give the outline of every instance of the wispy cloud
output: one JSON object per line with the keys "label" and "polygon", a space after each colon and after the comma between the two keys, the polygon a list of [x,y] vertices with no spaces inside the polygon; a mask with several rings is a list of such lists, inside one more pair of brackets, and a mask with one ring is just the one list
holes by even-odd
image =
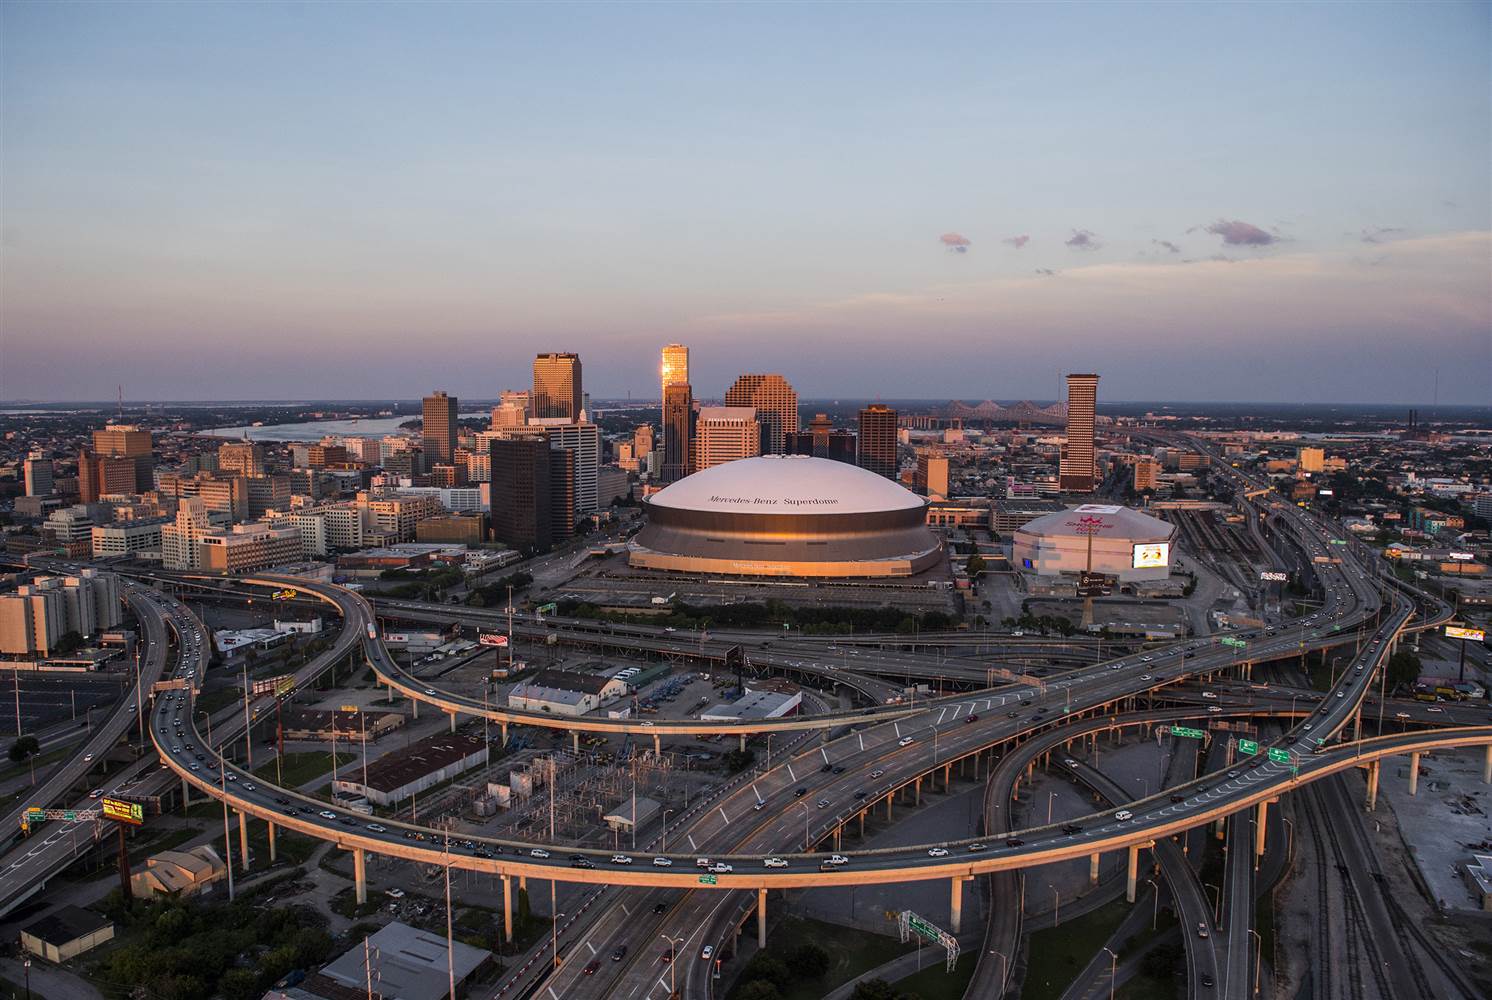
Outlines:
{"label": "wispy cloud", "polygon": [[1021,249],[1031,240],[1029,235],[1022,234],[1006,238],[1002,242],[1017,249]]}
{"label": "wispy cloud", "polygon": [[1361,242],[1373,244],[1380,243],[1406,231],[1401,227],[1370,227],[1362,230],[1360,236]]}
{"label": "wispy cloud", "polygon": [[1081,250],[1095,250],[1101,246],[1095,234],[1086,230],[1074,230],[1072,235],[1064,244],[1071,248]]}
{"label": "wispy cloud", "polygon": [[1177,254],[1181,253],[1181,248],[1176,244],[1167,240],[1153,239],[1152,243],[1173,254]]}
{"label": "wispy cloud", "polygon": [[1220,220],[1206,227],[1206,232],[1220,236],[1225,245],[1258,246],[1267,246],[1278,242],[1280,237],[1249,223],[1239,220]]}
{"label": "wispy cloud", "polygon": [[1056,276],[1058,272],[1049,268],[1039,268],[1035,270],[1036,274],[1044,276]]}
{"label": "wispy cloud", "polygon": [[946,232],[939,237],[940,242],[951,252],[962,254],[966,253],[971,245],[971,241],[960,233],[954,232]]}

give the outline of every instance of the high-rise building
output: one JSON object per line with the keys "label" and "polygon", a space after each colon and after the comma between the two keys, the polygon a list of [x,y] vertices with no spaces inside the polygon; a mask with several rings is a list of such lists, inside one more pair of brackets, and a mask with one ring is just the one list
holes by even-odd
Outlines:
{"label": "high-rise building", "polygon": [[200,568],[199,538],[212,527],[206,504],[200,497],[186,497],[181,500],[174,522],[163,526],[161,538],[163,568],[175,570],[192,570]]}
{"label": "high-rise building", "polygon": [[693,452],[692,440],[695,414],[691,387],[687,384],[669,386],[665,391],[662,428],[663,436],[663,450],[660,479],[669,484],[685,477],[693,471],[691,467]]}
{"label": "high-rise building", "polygon": [[1092,492],[1096,483],[1095,446],[1096,390],[1100,376],[1096,374],[1068,374],[1066,378],[1068,393],[1066,425],[1066,442],[1062,448],[1059,467],[1059,487],[1063,492],[1080,493]]}
{"label": "high-rise building", "polygon": [[289,525],[275,526],[260,521],[207,531],[198,538],[199,567],[207,572],[236,573],[252,571],[295,561],[301,557],[301,538],[297,528]]}
{"label": "high-rise building", "polygon": [[852,432],[835,429],[831,420],[826,414],[819,413],[810,421],[808,429],[788,433],[785,437],[787,454],[805,455],[856,464],[856,435]]}
{"label": "high-rise building", "polygon": [[745,374],[740,376],[727,392],[724,400],[725,406],[750,407],[755,409],[762,428],[762,454],[786,454],[786,435],[799,429],[798,396],[784,377],[778,374]]}
{"label": "high-rise building", "polygon": [[752,407],[701,407],[695,427],[695,471],[700,471],[732,461],[760,455],[761,426]]}
{"label": "high-rise building", "polygon": [[665,395],[669,386],[690,384],[689,365],[689,348],[681,344],[668,344],[663,347],[661,357],[661,396]]}
{"label": "high-rise building", "polygon": [[520,549],[547,550],[552,543],[551,451],[547,435],[539,428],[531,430],[517,430],[509,436],[491,442],[491,519],[494,538]]}
{"label": "high-rise building", "polygon": [[897,424],[898,416],[897,411],[882,404],[871,404],[861,409],[859,416],[858,450],[860,467],[895,480],[898,472],[897,448],[898,434]]}
{"label": "high-rise building", "polygon": [[97,458],[91,451],[84,449],[79,454],[77,462],[77,475],[79,496],[82,503],[88,504],[97,502],[101,494],[101,488]]}
{"label": "high-rise building", "polygon": [[530,422],[530,428],[539,428],[544,431],[552,448],[575,451],[573,523],[595,512],[598,508],[597,478],[600,465],[601,446],[599,429],[596,424],[573,422],[557,419],[546,420],[535,418]]}
{"label": "high-rise building", "polygon": [[154,487],[153,476],[154,465],[152,433],[131,425],[110,425],[93,432],[93,451],[100,456],[106,456],[133,459],[136,470],[136,480],[134,488],[124,492],[147,492]]}
{"label": "high-rise building", "polygon": [[242,442],[226,442],[218,447],[218,456],[217,471],[227,475],[262,476],[267,471],[264,445],[248,441]]}
{"label": "high-rise building", "polygon": [[95,458],[97,465],[97,481],[100,496],[119,496],[148,491],[154,484],[150,483],[144,488],[140,488],[138,457],[100,455]]}
{"label": "high-rise building", "polygon": [[1317,447],[1301,447],[1298,451],[1298,467],[1301,472],[1320,473],[1324,471],[1325,463],[1325,454],[1324,449]]}
{"label": "high-rise building", "polygon": [[546,353],[537,355],[533,367],[533,387],[530,403],[532,419],[562,419],[579,422],[583,408],[582,365],[578,355],[573,353]]}
{"label": "high-rise building", "polygon": [[949,493],[949,461],[947,457],[936,452],[924,451],[918,454],[918,465],[914,482],[917,492],[930,497],[937,497],[946,499]]}
{"label": "high-rise building", "polygon": [[1134,463],[1133,478],[1133,488],[1135,492],[1154,491],[1158,485],[1159,464],[1155,458],[1141,455]]}
{"label": "high-rise building", "polygon": [[550,466],[550,496],[549,513],[551,521],[551,544],[559,544],[574,537],[577,522],[578,452],[574,449],[551,446],[549,454]]}
{"label": "high-rise building", "polygon": [[25,495],[34,497],[51,495],[54,487],[54,468],[51,458],[40,452],[32,452],[25,461],[23,470]]}
{"label": "high-rise building", "polygon": [[438,390],[423,399],[423,422],[422,435],[424,451],[434,464],[453,464],[457,433],[458,398]]}
{"label": "high-rise building", "polygon": [[0,596],[0,653],[19,655],[35,654],[47,656],[66,634],[74,633],[83,638],[118,625],[123,618],[117,577],[86,568],[77,576],[59,577],[43,576],[17,587],[15,593]]}
{"label": "high-rise building", "polygon": [[633,433],[633,454],[635,458],[641,459],[654,450],[654,430],[652,425],[648,424],[637,425]]}

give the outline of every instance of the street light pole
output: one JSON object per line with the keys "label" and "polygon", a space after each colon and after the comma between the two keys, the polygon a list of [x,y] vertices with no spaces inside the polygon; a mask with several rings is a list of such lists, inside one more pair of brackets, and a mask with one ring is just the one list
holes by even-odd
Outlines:
{"label": "street light pole", "polygon": [[670,998],[677,996],[676,981],[676,966],[677,944],[684,939],[681,937],[671,937],[667,935],[660,935],[661,938],[669,942],[670,946]]}
{"label": "street light pole", "polygon": [[1117,953],[1105,946],[1103,950],[1109,953],[1111,957],[1111,972],[1110,995],[1110,1000],[1114,1000],[1117,974]]}

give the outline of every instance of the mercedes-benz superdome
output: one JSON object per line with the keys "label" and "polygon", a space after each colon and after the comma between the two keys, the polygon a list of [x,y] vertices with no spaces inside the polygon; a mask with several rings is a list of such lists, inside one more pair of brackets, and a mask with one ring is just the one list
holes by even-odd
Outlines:
{"label": "mercedes-benz superdome", "polygon": [[1134,509],[1114,505],[1086,504],[1039,517],[1013,532],[1012,565],[1021,572],[1047,577],[1082,574],[1089,566],[1091,540],[1091,572],[1116,577],[1122,583],[1167,580],[1170,573],[1174,525]]}
{"label": "mercedes-benz superdome", "polygon": [[942,554],[942,541],[926,524],[927,500],[886,478],[851,464],[808,456],[765,456],[731,461],[689,476],[644,499],[646,524],[628,546],[630,566],[676,572],[775,577],[909,577],[935,565]]}

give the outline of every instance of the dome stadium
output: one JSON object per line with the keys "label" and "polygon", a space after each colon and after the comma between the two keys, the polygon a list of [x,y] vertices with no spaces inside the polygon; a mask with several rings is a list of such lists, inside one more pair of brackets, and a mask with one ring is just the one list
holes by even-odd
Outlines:
{"label": "dome stadium", "polygon": [[647,523],[629,544],[629,564],[634,567],[698,573],[782,577],[907,577],[937,563],[943,543],[925,524],[927,501],[892,481],[855,465],[820,458],[794,455],[754,457],[727,462],[679,480],[643,501]]}
{"label": "dome stadium", "polygon": [[1116,577],[1121,583],[1169,579],[1174,525],[1136,510],[1115,505],[1088,504],[1036,518],[1013,533],[1012,564],[1021,571],[1042,576],[1078,575],[1087,570],[1091,538],[1091,572]]}

